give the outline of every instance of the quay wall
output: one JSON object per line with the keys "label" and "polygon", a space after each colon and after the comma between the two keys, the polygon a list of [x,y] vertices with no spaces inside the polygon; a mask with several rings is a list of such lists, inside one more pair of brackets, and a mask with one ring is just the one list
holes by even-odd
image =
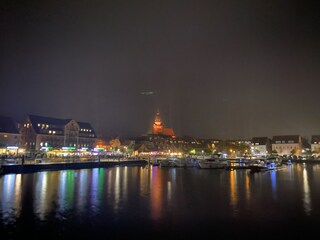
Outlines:
{"label": "quay wall", "polygon": [[130,160],[126,161],[122,161],[104,162],[86,162],[64,163],[58,163],[42,164],[44,163],[32,164],[20,165],[16,164],[8,165],[2,165],[0,170],[0,174],[21,173],[30,173],[42,171],[49,171],[68,170],[81,169],[102,168],[106,168],[116,166],[142,166],[148,164],[148,162],[144,160]]}

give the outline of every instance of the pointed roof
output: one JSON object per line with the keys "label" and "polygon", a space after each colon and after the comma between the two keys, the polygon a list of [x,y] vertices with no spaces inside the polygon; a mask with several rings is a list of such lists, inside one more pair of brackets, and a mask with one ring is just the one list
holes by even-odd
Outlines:
{"label": "pointed roof", "polygon": [[[49,117],[34,115],[29,115],[29,118],[36,133],[39,134],[46,134],[42,128],[42,124],[44,124],[48,125],[48,128],[45,128],[46,131],[50,130],[53,131],[60,131],[60,133],[55,134],[58,135],[63,135],[64,126],[70,121],[72,120],[70,119],[60,119]],[[37,125],[40,124],[40,127]]]}
{"label": "pointed roof", "polygon": [[159,125],[157,124],[158,122],[160,126],[161,124],[162,126],[162,122],[159,111],[157,111],[154,122],[154,124]]}
{"label": "pointed roof", "polygon": [[166,135],[171,136],[171,137],[175,136],[174,132],[172,128],[164,128],[163,130],[163,134]]}
{"label": "pointed roof", "polygon": [[273,136],[272,141],[274,143],[276,143],[276,141],[285,141],[287,144],[289,141],[293,141],[294,143],[298,143],[302,140],[301,139],[300,135],[284,135],[282,136]]}
{"label": "pointed roof", "polygon": [[[63,135],[63,133],[65,125],[69,123],[72,119],[61,119],[49,117],[34,115],[29,115],[29,118],[36,133],[41,134],[46,133],[46,131],[51,130],[56,131],[60,131],[60,133],[57,132],[56,135]],[[96,136],[95,132],[90,123],[84,122],[80,122],[76,121],[80,128],[83,129],[91,129],[90,135],[88,135],[88,137],[92,137],[92,135]],[[49,126],[45,129],[45,133],[42,128],[42,124],[45,124]],[[37,125],[40,124],[40,127]]]}

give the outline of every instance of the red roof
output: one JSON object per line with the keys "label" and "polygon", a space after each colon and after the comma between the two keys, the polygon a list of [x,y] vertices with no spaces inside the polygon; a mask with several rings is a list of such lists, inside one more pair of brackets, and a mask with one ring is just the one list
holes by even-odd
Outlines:
{"label": "red roof", "polygon": [[163,130],[163,134],[166,135],[173,136],[171,137],[175,136],[174,132],[172,128],[164,128]]}

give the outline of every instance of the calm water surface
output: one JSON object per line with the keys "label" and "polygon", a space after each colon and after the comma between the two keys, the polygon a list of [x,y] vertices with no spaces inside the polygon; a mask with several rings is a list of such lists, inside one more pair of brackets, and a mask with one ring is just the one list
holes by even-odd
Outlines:
{"label": "calm water surface", "polygon": [[316,232],[320,226],[320,164],[294,164],[283,170],[251,174],[244,170],[231,171],[190,168],[128,167],[117,167],[105,169],[75,170],[44,172],[29,174],[13,174],[5,175],[0,178],[0,225],[1,239],[20,239],[24,237],[47,239],[62,239],[67,238],[90,239],[98,236],[107,239],[138,237],[164,239],[214,239],[230,239],[230,237],[263,238],[286,236],[292,239],[302,239]]}

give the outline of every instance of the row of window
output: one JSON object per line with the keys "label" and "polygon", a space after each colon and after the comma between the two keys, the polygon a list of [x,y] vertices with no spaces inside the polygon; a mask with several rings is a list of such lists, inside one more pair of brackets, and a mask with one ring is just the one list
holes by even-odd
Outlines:
{"label": "row of window", "polygon": [[90,129],[80,129],[81,132],[92,132],[92,130]]}
{"label": "row of window", "polygon": [[279,150],[287,148],[288,149],[293,149],[296,147],[288,146],[275,146],[275,149],[281,149]]}
{"label": "row of window", "polygon": [[[8,135],[6,134],[0,136],[3,136],[3,138],[8,138]],[[14,139],[17,139],[17,136],[14,136]]]}
{"label": "row of window", "polygon": [[[285,143],[286,143],[286,141],[282,140],[284,141],[276,141],[274,142],[278,144]],[[288,143],[294,143],[296,142],[292,140],[288,140]]]}
{"label": "row of window", "polygon": [[[40,145],[40,147],[48,147],[49,143],[48,145],[48,142],[41,142]],[[79,144],[78,143],[78,147],[89,147],[89,144]],[[76,147],[77,145],[77,144],[71,144],[70,142],[69,146],[72,147]]]}
{"label": "row of window", "polygon": [[23,127],[28,128],[32,126],[32,124],[31,123],[27,123],[23,125],[25,126]]}
{"label": "row of window", "polygon": [[[48,129],[49,127],[49,125],[48,124],[38,123],[37,126],[42,129]],[[79,130],[82,132],[92,132],[92,129],[88,129],[82,128]],[[26,128],[28,128],[32,126],[32,124],[30,123],[25,123],[24,126]]]}
{"label": "row of window", "polygon": [[37,126],[42,129],[48,129],[49,127],[49,125],[47,124],[42,124],[38,123]]}
{"label": "row of window", "polygon": [[80,132],[79,136],[82,137],[95,137],[95,135],[93,134],[81,134]]}

